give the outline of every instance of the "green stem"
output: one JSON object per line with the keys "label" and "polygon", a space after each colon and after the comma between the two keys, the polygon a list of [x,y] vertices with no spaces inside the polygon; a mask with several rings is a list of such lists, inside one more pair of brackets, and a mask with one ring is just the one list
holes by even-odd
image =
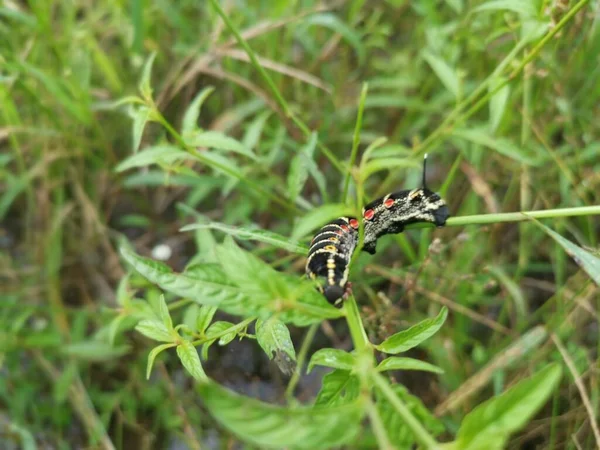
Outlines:
{"label": "green stem", "polygon": [[237,332],[245,328],[252,322],[258,318],[253,317],[245,320],[223,331],[210,336],[210,338],[205,337],[192,342],[193,345],[196,346],[206,343],[206,342],[218,339],[223,336],[229,334],[233,332]]}
{"label": "green stem", "polygon": [[[531,219],[546,219],[550,218],[600,215],[600,204],[591,206],[529,211],[507,213],[487,214],[463,216],[451,217],[446,221],[446,226],[458,226],[488,224],[493,224],[503,222],[516,222],[527,221]],[[434,224],[426,223],[407,224],[406,229],[425,228],[431,228]]]}
{"label": "green stem", "polygon": [[370,376],[375,385],[376,385],[398,413],[406,425],[409,427],[417,441],[427,449],[436,449],[440,447],[436,441],[413,415],[407,407],[395,393],[385,378],[374,370],[372,370]]}
{"label": "green stem", "polygon": [[367,411],[374,435],[375,435],[379,448],[386,450],[395,448],[390,442],[384,425],[378,410],[376,406],[370,399],[367,405]]}
{"label": "green stem", "polygon": [[289,403],[293,398],[294,390],[300,378],[300,377],[308,351],[318,328],[319,324],[312,324],[309,328],[304,339],[300,350],[298,356],[297,361],[296,368],[290,380],[285,392],[285,395]]}
{"label": "green stem", "polygon": [[349,169],[346,174],[341,202],[345,204],[349,189],[349,185],[352,172],[351,168],[353,167],[357,155],[360,142],[360,135],[365,102],[368,90],[368,83],[364,82],[362,89],[359,104],[353,139],[353,144],[349,164]]}
{"label": "green stem", "polygon": [[364,350],[371,348],[371,344],[368,339],[363,325],[360,316],[356,302],[353,295],[350,295],[348,299],[344,303],[345,313],[352,340],[355,348],[358,353],[360,353]]}

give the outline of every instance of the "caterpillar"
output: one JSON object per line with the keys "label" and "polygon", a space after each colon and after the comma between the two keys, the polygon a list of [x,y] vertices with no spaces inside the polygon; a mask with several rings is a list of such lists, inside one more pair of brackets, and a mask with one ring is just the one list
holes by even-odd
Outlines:
{"label": "caterpillar", "polygon": [[[445,201],[437,194],[426,187],[426,156],[423,165],[422,188],[393,192],[365,205],[362,211],[362,219],[364,223],[364,238],[361,250],[375,255],[377,239],[384,235],[401,233],[406,225],[419,222],[428,222],[440,227],[445,224],[449,214]],[[359,235],[359,221],[352,217],[340,217],[322,227],[313,238],[309,250],[305,268],[307,276],[311,279],[320,281],[317,287],[329,302],[338,305],[349,290],[348,276],[350,260],[358,245]]]}

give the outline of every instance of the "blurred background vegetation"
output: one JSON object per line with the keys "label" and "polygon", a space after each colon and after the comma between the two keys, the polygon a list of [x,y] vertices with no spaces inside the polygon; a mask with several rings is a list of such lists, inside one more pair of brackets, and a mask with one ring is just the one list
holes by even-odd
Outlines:
{"label": "blurred background vegetation", "polygon": [[[121,242],[128,240],[139,253],[163,258],[177,270],[223,236],[218,232],[179,233],[180,227],[195,220],[190,208],[213,220],[234,225],[253,224],[289,236],[295,222],[316,205],[340,201],[344,177],[293,122],[208,2],[195,0],[29,1],[7,0],[0,7],[0,448],[238,448],[235,439],[210,418],[174,355],[162,353],[149,382],[144,375],[150,341],[130,331],[126,319],[115,325],[118,285],[128,270],[116,252]],[[222,0],[221,5],[246,38],[291,109],[341,162],[349,159],[362,83],[369,82],[359,150],[384,135],[389,141],[378,154],[382,170],[372,174],[365,187],[367,199],[419,184],[418,160],[426,149],[430,153],[429,184],[446,196],[453,216],[591,205],[600,203],[600,9],[596,1],[543,0],[501,1],[453,0],[274,0],[264,1]],[[369,336],[377,341],[448,306],[451,318],[429,344],[411,354],[445,368],[445,375],[399,372],[394,377],[441,419],[450,437],[468,410],[549,361],[571,361],[596,413],[599,405],[598,289],[558,245],[533,223],[413,231],[381,240],[376,257],[362,255],[353,269],[354,289]],[[163,125],[145,122],[143,114],[114,101],[136,93],[143,62],[156,52],[151,78],[155,104],[169,123],[178,130],[185,110],[200,90],[215,87],[202,106],[199,126],[232,135],[259,156],[259,162],[229,153],[226,163],[243,175],[241,183],[201,164],[144,168],[116,173],[116,165],[139,148],[171,140]],[[572,372],[567,371],[560,388],[532,423],[511,440],[510,448],[596,448],[589,416]],[[211,348],[206,372],[224,385],[274,403],[282,401],[288,379],[249,339]],[[545,224],[579,245],[597,253],[600,222],[594,217],[552,219]],[[344,320],[324,322],[310,347],[352,348]],[[288,274],[302,274],[304,259],[259,244],[254,252]],[[301,403],[313,400],[324,372],[317,370],[302,378],[295,393]],[[298,349],[305,331],[292,327],[292,336]],[[369,447],[369,437],[362,435],[355,446]],[[146,299],[159,293],[146,285]],[[174,305],[172,313],[180,318],[184,310]],[[558,33],[540,41],[560,23]],[[576,4],[585,6],[568,18]]]}

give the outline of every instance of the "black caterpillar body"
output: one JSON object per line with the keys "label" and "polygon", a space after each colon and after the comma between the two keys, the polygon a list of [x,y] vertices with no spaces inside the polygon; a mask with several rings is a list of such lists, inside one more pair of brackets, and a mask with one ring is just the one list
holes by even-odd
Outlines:
{"label": "black caterpillar body", "polygon": [[[425,162],[423,172],[423,188],[399,191],[389,194],[366,205],[362,211],[364,223],[364,238],[362,250],[375,255],[377,239],[383,235],[401,233],[406,225],[419,222],[429,222],[439,227],[445,224],[449,214],[445,201],[437,194],[428,189],[425,184]],[[313,280],[321,279],[322,283],[318,287],[330,303],[339,304],[348,290],[348,276],[350,260],[358,244],[358,235],[359,221],[351,217],[341,217],[327,224],[318,231],[311,243],[306,264],[306,275]]]}

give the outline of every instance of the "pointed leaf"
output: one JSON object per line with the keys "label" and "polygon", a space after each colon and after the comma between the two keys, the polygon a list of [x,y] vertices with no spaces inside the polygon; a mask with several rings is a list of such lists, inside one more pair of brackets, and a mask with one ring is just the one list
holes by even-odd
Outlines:
{"label": "pointed leaf", "polygon": [[350,403],[358,397],[360,390],[360,383],[358,377],[347,370],[342,370],[336,369],[323,377],[321,389],[315,401],[315,406],[335,406]]}
{"label": "pointed leaf", "polygon": [[152,369],[154,361],[158,354],[164,350],[178,345],[174,343],[169,343],[167,344],[162,344],[152,349],[149,354],[147,362],[146,377],[149,380]]}
{"label": "pointed leaf", "polygon": [[151,116],[151,111],[148,107],[144,106],[139,106],[139,107],[131,109],[129,114],[133,121],[132,126],[132,141],[133,153],[136,154],[140,146],[141,141],[145,127]]}
{"label": "pointed leaf", "polygon": [[445,87],[453,94],[456,99],[460,98],[461,86],[460,79],[455,69],[450,66],[443,58],[428,51],[423,51],[422,55]]}
{"label": "pointed leaf", "polygon": [[313,131],[306,145],[299,150],[292,160],[287,180],[289,197],[293,202],[300,195],[308,178],[309,172],[309,168],[317,142],[317,133]]}
{"label": "pointed leaf", "polygon": [[230,332],[223,334],[229,329],[235,327],[235,324],[225,321],[217,321],[212,324],[208,329],[206,333],[206,337],[213,340],[219,339],[219,345],[224,346],[231,342],[235,337],[237,333],[237,329]]}
{"label": "pointed leaf", "polygon": [[291,361],[296,361],[296,356],[294,346],[291,339],[289,330],[285,324],[276,318],[272,317],[265,321],[259,320],[256,323],[256,337],[259,344],[271,360],[275,356],[277,361],[283,364],[279,367],[285,374],[290,372],[290,364],[286,364],[285,360],[281,360],[278,356],[281,352],[287,354]]}
{"label": "pointed leaf", "polygon": [[185,136],[195,131],[198,127],[197,123],[202,105],[206,99],[214,90],[214,86],[208,86],[198,93],[197,95],[187,108],[182,121],[181,134]]}
{"label": "pointed leaf", "polygon": [[215,419],[241,439],[260,448],[280,448],[323,449],[337,447],[353,440],[360,427],[360,422],[363,416],[363,404],[359,401],[336,407],[305,407],[289,408],[272,405],[240,395],[211,382],[204,384],[199,384],[197,388],[205,405]]}
{"label": "pointed leaf", "polygon": [[154,164],[169,166],[181,161],[197,159],[194,156],[184,151],[177,147],[170,145],[158,145],[156,146],[148,147],[141,151],[127,158],[117,165],[115,170],[118,172],[122,172],[131,168],[148,166]]}
{"label": "pointed leaf", "polygon": [[240,240],[253,240],[261,242],[299,254],[306,255],[308,251],[307,247],[302,246],[286,237],[267,230],[257,229],[250,229],[242,227],[237,227],[215,222],[191,224],[180,229],[180,231],[188,231],[202,229],[212,229],[224,232]]}
{"label": "pointed leaf", "polygon": [[212,148],[216,150],[222,150],[231,151],[238,153],[256,160],[256,156],[240,142],[218,131],[196,131],[184,136],[185,142],[188,146]]}
{"label": "pointed leaf", "polygon": [[447,317],[448,311],[446,307],[443,307],[438,315],[434,318],[426,319],[419,323],[388,338],[382,343],[375,347],[380,351],[390,354],[395,354],[403,352],[415,347],[435,334],[443,325]]}
{"label": "pointed leaf", "polygon": [[333,219],[344,216],[351,216],[355,213],[354,209],[343,204],[327,204],[310,211],[301,218],[298,221],[292,234],[292,240],[296,241],[306,236],[312,231],[321,227]]}
{"label": "pointed leaf", "polygon": [[580,247],[570,241],[541,223],[536,221],[537,225],[541,228],[560,245],[561,245],[566,252],[592,279],[600,287],[600,258]]}
{"label": "pointed leaf", "polygon": [[441,368],[426,362],[411,358],[401,357],[390,357],[385,359],[377,366],[376,370],[380,372],[390,370],[415,370],[431,372],[440,374],[444,372]]}
{"label": "pointed leaf", "polygon": [[351,371],[355,366],[356,361],[355,356],[342,350],[336,349],[326,348],[317,351],[312,356],[308,366],[307,372],[310,372],[315,365],[318,365]]}
{"label": "pointed leaf", "polygon": [[455,129],[452,133],[452,135],[491,149],[502,155],[524,164],[535,166],[540,165],[540,160],[535,156],[530,155],[528,152],[514,144],[507,139],[492,136],[482,129]]}
{"label": "pointed leaf", "polygon": [[141,78],[138,87],[140,92],[145,99],[150,99],[152,95],[151,78],[152,67],[156,56],[156,52],[153,52],[148,58],[145,63],[142,72]]}
{"label": "pointed leaf", "polygon": [[311,25],[319,25],[331,29],[344,38],[355,50],[360,64],[365,60],[365,54],[366,56],[365,48],[361,41],[361,37],[354,28],[352,28],[347,25],[335,15],[330,13],[322,13],[320,14],[313,14],[307,17],[304,22]]}
{"label": "pointed leaf", "polygon": [[142,320],[134,329],[149,338],[161,342],[173,342],[176,338],[162,322],[155,320]]}
{"label": "pointed leaf", "polygon": [[487,401],[478,406],[465,417],[457,434],[457,445],[462,450],[486,450],[490,448],[490,443],[494,443],[497,448],[504,448],[504,444],[512,433],[522,428],[548,399],[559,383],[562,371],[560,366],[556,364],[551,364],[532,376],[520,382],[502,394]]}
{"label": "pointed leaf", "polygon": [[201,307],[198,315],[196,321],[196,328],[198,333],[204,334],[211,322],[218,307],[205,305]]}
{"label": "pointed leaf", "polygon": [[202,367],[198,353],[196,349],[192,343],[188,341],[183,341],[178,345],[176,350],[179,358],[186,369],[197,381],[207,381],[208,379]]}
{"label": "pointed leaf", "polygon": [[[492,134],[496,132],[504,115],[510,91],[510,86],[507,84],[499,89],[491,98],[489,104],[489,126]],[[502,78],[498,78],[490,84],[490,91],[492,91],[505,80]]]}

